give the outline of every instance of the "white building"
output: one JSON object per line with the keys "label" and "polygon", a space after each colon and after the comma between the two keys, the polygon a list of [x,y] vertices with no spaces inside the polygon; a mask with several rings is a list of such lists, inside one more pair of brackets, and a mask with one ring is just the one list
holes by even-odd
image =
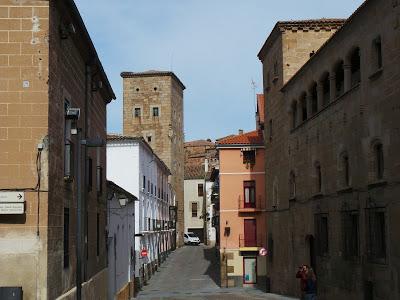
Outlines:
{"label": "white building", "polygon": [[142,284],[153,274],[170,250],[175,248],[175,221],[174,217],[170,216],[170,211],[175,212],[175,197],[168,180],[171,173],[167,167],[158,157],[147,143],[140,137],[132,137],[113,135],[107,137],[107,178],[111,180],[138,198],[140,200],[135,202],[135,213],[136,217],[135,222],[135,275],[137,283]]}
{"label": "white building", "polygon": [[135,201],[137,198],[111,181],[107,181],[107,225],[108,237],[107,241],[108,249],[108,299],[112,300],[116,298],[120,299],[124,295],[129,299],[134,296],[134,268],[135,238],[134,234],[135,222]]}

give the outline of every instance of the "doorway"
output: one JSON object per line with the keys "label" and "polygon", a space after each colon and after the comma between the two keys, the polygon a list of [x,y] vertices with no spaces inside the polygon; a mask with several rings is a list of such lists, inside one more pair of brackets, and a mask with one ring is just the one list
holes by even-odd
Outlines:
{"label": "doorway", "polygon": [[257,282],[257,258],[255,257],[243,257],[243,284],[256,284]]}
{"label": "doorway", "polygon": [[245,219],[244,222],[244,246],[247,247],[252,247],[257,246],[256,229],[256,219]]}
{"label": "doorway", "polygon": [[314,272],[317,273],[316,259],[315,246],[315,239],[313,235],[307,235],[306,238],[306,244],[308,249],[309,263],[310,267],[313,268]]}

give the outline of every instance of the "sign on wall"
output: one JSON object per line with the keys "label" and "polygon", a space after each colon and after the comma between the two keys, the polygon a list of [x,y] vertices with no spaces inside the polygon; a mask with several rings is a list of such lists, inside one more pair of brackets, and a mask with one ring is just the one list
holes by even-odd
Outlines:
{"label": "sign on wall", "polygon": [[0,214],[23,214],[25,210],[25,203],[24,192],[0,192]]}

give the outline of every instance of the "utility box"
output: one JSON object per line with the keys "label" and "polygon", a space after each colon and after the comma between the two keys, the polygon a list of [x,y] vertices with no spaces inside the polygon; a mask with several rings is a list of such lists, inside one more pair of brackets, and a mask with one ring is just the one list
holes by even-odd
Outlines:
{"label": "utility box", "polygon": [[23,300],[23,292],[22,287],[0,287],[0,299],[3,300]]}

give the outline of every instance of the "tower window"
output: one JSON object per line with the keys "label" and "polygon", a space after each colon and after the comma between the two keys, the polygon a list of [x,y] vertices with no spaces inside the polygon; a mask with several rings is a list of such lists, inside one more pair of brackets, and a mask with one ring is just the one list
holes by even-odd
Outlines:
{"label": "tower window", "polygon": [[141,117],[141,109],[139,108],[134,108],[134,117],[137,118]]}
{"label": "tower window", "polygon": [[152,113],[153,117],[158,117],[159,115],[159,108],[157,107],[153,107],[152,109]]}

